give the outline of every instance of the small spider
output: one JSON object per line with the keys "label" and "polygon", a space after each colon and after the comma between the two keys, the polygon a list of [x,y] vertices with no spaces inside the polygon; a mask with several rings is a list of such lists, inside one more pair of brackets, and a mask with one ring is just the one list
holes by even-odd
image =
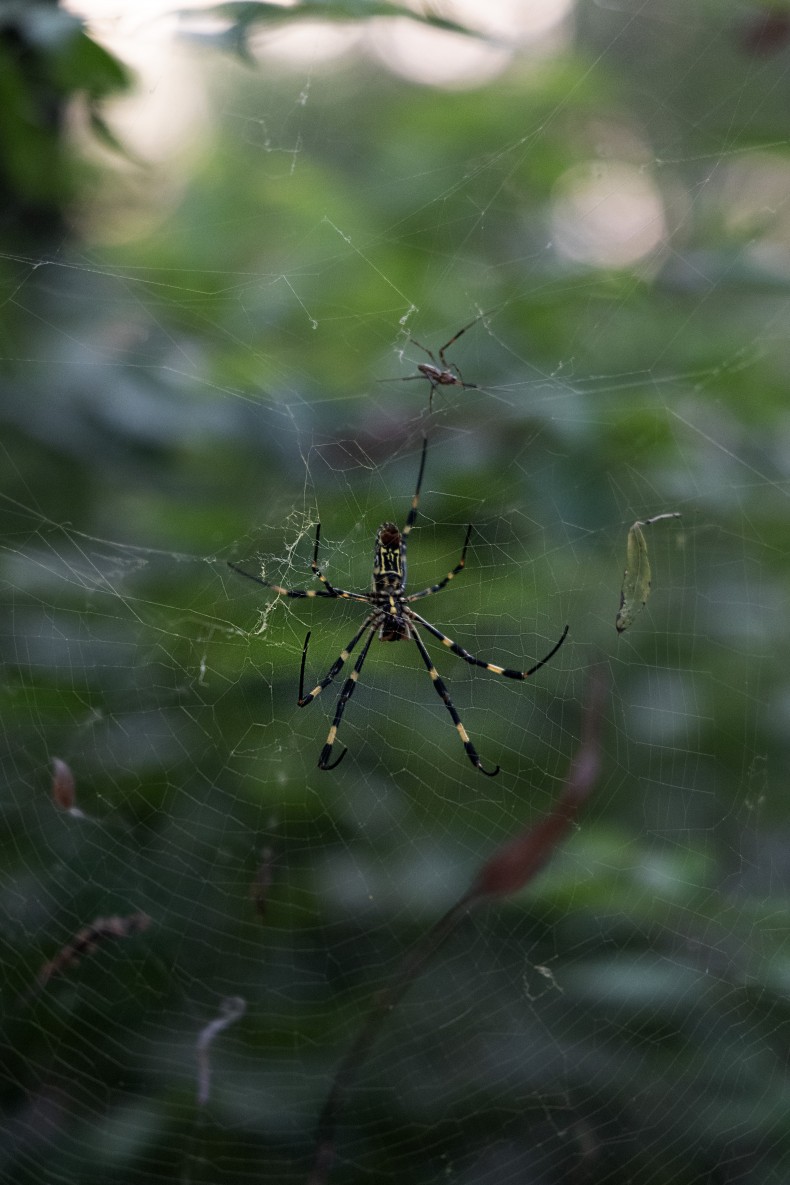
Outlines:
{"label": "small spider", "polygon": [[446,343],[438,350],[439,362],[431,351],[412,338],[408,339],[432,359],[430,363],[417,363],[419,374],[405,377],[398,381],[411,381],[426,378],[430,384],[429,407],[431,406],[434,392],[439,386],[453,385],[468,389],[479,389],[477,384],[465,382],[457,365],[446,360],[445,351],[459,339],[464,333],[481,319],[482,314],[462,328]]}
{"label": "small spider", "polygon": [[565,640],[569,626],[565,627],[559,639],[548,653],[526,671],[504,668],[472,655],[411,608],[411,603],[440,591],[464,568],[473,525],[468,525],[460,560],[444,578],[419,592],[405,595],[407,567],[407,539],[415,523],[426,459],[427,443],[424,439],[416,488],[403,531],[391,522],[383,523],[376,534],[372,586],[370,593],[350,592],[333,586],[317,566],[321,523],[317,526],[311,570],[324,587],[320,589],[290,589],[269,582],[248,572],[229,561],[229,566],[243,576],[285,597],[347,599],[369,605],[372,610],[323,678],[307,695],[304,691],[304,676],[310,633],[306,635],[301,662],[298,707],[306,706],[334,681],[362,637],[366,637],[353,669],[343,684],[327,739],[317,763],[320,769],[335,769],[347,752],[346,747],[333,763],[330,759],[343,714],[358,682],[367,653],[375,635],[383,642],[413,641],[427,669],[435,690],[446,706],[472,765],[488,776],[495,776],[501,767],[486,770],[463,725],[444,683],[436,669],[417,629],[417,624],[468,663],[483,668],[499,676],[519,680],[527,679],[551,659]]}

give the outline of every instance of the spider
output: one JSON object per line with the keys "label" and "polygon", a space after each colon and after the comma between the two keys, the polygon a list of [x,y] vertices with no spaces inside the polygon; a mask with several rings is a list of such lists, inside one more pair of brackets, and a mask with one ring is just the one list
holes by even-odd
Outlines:
{"label": "spider", "polygon": [[482,318],[479,316],[459,330],[438,352],[439,363],[431,351],[412,338],[408,339],[432,359],[430,363],[417,363],[419,374],[405,377],[398,381],[410,381],[426,378],[430,384],[429,409],[432,404],[433,394],[437,387],[447,385],[453,385],[468,389],[479,389],[477,384],[465,382],[458,367],[453,363],[448,363],[445,357],[445,351],[459,339],[465,332]]}
{"label": "spider", "polygon": [[548,663],[565,640],[569,626],[565,627],[559,639],[548,653],[526,671],[504,668],[474,656],[421,616],[411,607],[412,603],[440,591],[464,568],[472,527],[468,525],[460,559],[453,569],[437,583],[409,595],[405,594],[407,567],[407,540],[416,520],[427,451],[427,438],[423,446],[416,488],[403,531],[389,521],[381,525],[376,535],[371,592],[365,593],[353,592],[334,587],[318,567],[321,522],[317,523],[311,569],[324,588],[317,589],[291,589],[269,582],[228,561],[233,570],[282,596],[297,598],[321,597],[350,600],[368,605],[372,608],[355,634],[317,685],[305,695],[304,678],[310,632],[306,635],[301,660],[298,706],[305,707],[318,697],[336,678],[363,636],[365,640],[354,666],[342,687],[331,726],[317,766],[324,770],[336,768],[347,752],[345,746],[337,759],[330,762],[338,731],[347,705],[356,687],[373,638],[377,635],[381,642],[414,641],[436,691],[448,710],[470,762],[486,776],[495,776],[501,767],[486,769],[466,731],[446,688],[417,629],[418,625],[469,664],[483,668],[501,677],[524,680]]}

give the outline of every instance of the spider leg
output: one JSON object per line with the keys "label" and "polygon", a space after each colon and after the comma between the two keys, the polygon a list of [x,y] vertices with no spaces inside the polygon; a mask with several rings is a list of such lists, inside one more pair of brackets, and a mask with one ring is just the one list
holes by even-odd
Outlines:
{"label": "spider leg", "polygon": [[415,492],[412,498],[411,505],[402,534],[404,538],[408,536],[417,518],[418,507],[426,460],[427,450],[427,437],[424,437],[421,459],[417,482]]}
{"label": "spider leg", "polygon": [[376,631],[375,626],[369,626],[369,636],[360,653],[353,669],[343,685],[337,704],[334,718],[328,734],[327,740],[321,752],[318,763],[318,768],[327,770],[336,768],[347,752],[345,747],[337,759],[329,765],[329,760],[336,737],[338,729],[348,702],[355,689],[363,664]]}
{"label": "spider leg", "polygon": [[322,590],[292,590],[269,582],[258,576],[248,572],[240,567],[232,561],[228,561],[228,566],[239,574],[281,595],[295,598],[316,597],[325,597],[336,598],[341,595],[341,590],[326,591]]}
{"label": "spider leg", "polygon": [[410,337],[408,340],[419,348],[431,359],[434,364],[436,363],[436,359],[431,351],[420,343],[416,341],[416,339]]}
{"label": "spider leg", "polygon": [[317,563],[320,540],[321,525],[319,521],[316,525],[316,531],[313,556],[311,563],[311,567],[314,574],[324,585],[331,595],[340,596],[342,591],[334,589],[328,579],[320,570]]}
{"label": "spider leg", "polygon": [[435,584],[419,592],[410,595],[404,598],[405,602],[412,602],[437,592],[444,588],[465,566],[466,554],[472,531],[472,524],[468,525],[460,560],[452,570],[441,580]]}
{"label": "spider leg", "polygon": [[452,385],[459,385],[465,389],[479,389],[479,384],[469,383],[464,381],[462,373],[459,367],[454,363],[450,363],[447,367],[448,371],[456,376]]}
{"label": "spider leg", "polygon": [[438,353],[443,366],[448,370],[448,365],[445,359],[445,351],[459,339],[468,329],[472,327],[487,314],[481,313],[471,321],[460,329],[445,345],[441,347]]}
{"label": "spider leg", "polygon": [[474,766],[487,776],[492,777],[498,774],[500,770],[499,764],[492,770],[485,769],[479,756],[464,727],[452,701],[445,685],[434,665],[429,654],[416,629],[412,626],[411,631],[412,637],[425,664],[436,691],[444,703],[453,721],[461,739],[468,757]]}
{"label": "spider leg", "polygon": [[530,668],[524,672],[499,666],[478,658],[467,651],[428,622],[414,611],[407,608],[405,612],[412,619],[417,621],[455,654],[471,664],[485,669],[499,676],[520,680],[524,680],[533,674],[548,662],[554,655],[563,643],[570,628],[566,625],[559,639],[548,653]]}
{"label": "spider leg", "polygon": [[[479,385],[474,383],[466,382],[463,377],[462,371],[456,363],[447,361],[443,352],[447,347],[442,347],[441,359],[445,375],[450,376],[443,381],[448,385],[453,385],[460,386],[465,389],[479,389]],[[448,343],[448,347],[452,343]]]}
{"label": "spider leg", "polygon": [[300,671],[298,706],[303,707],[312,702],[335,678],[349,657],[365,630],[369,626],[375,615],[371,614],[367,617],[358,631],[337,658],[323,679],[305,696],[304,691],[304,677],[307,653],[311,632],[308,632],[304,643]]}
{"label": "spider leg", "polygon": [[248,572],[233,562],[227,561],[229,567],[241,575],[275,592],[279,595],[294,598],[307,598],[322,597],[336,599],[349,599],[357,601],[367,601],[366,594],[358,594],[334,587],[325,582],[332,591],[314,590],[289,589],[279,585],[269,582],[258,576]]}

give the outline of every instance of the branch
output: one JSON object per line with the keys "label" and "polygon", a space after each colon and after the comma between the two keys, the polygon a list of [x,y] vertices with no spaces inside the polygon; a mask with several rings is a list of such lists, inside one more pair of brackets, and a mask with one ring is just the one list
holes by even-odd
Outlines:
{"label": "branch", "polygon": [[499,848],[482,867],[465,894],[415,943],[388,985],[374,997],[361,1029],[340,1063],[318,1122],[314,1158],[307,1185],[326,1185],[337,1154],[336,1131],[338,1117],[350,1089],[387,1018],[433,957],[444,944],[473,907],[487,897],[506,897],[524,888],[550,860],[557,846],[571,828],[581,807],[592,792],[600,770],[600,744],[601,720],[608,686],[601,666],[597,666],[588,675],[587,699],[583,710],[581,743],[569,766],[562,793],[552,812],[536,826],[527,828]]}

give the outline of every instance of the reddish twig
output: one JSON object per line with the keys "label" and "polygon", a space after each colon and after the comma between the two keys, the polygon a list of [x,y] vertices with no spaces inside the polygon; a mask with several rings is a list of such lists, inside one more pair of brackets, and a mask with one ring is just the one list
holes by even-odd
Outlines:
{"label": "reddish twig", "polygon": [[268,909],[269,891],[273,883],[274,875],[275,854],[272,848],[264,847],[261,852],[260,860],[250,887],[250,898],[258,915],[262,921],[266,919]]}
{"label": "reddish twig", "polygon": [[313,1163],[307,1185],[326,1185],[337,1153],[335,1134],[338,1116],[350,1088],[388,1016],[421,973],[427,963],[440,949],[474,905],[489,897],[506,897],[525,887],[547,863],[572,826],[580,809],[591,793],[599,774],[601,721],[607,687],[602,668],[596,666],[589,676],[587,697],[583,713],[581,743],[570,764],[561,795],[552,812],[536,826],[527,828],[501,846],[480,869],[466,893],[450,908],[412,948],[386,988],[374,997],[361,1030],[340,1063],[319,1119]]}
{"label": "reddish twig", "polygon": [[90,924],[84,927],[49,961],[42,966],[37,977],[36,990],[41,990],[54,977],[76,966],[83,957],[93,954],[99,946],[110,940],[124,938],[147,929],[151,920],[147,914],[140,912],[125,916],[114,916],[96,919]]}
{"label": "reddish twig", "polygon": [[51,758],[52,768],[51,796],[53,804],[59,809],[77,818],[85,818],[84,813],[76,806],[76,779],[69,765],[58,757]]}

